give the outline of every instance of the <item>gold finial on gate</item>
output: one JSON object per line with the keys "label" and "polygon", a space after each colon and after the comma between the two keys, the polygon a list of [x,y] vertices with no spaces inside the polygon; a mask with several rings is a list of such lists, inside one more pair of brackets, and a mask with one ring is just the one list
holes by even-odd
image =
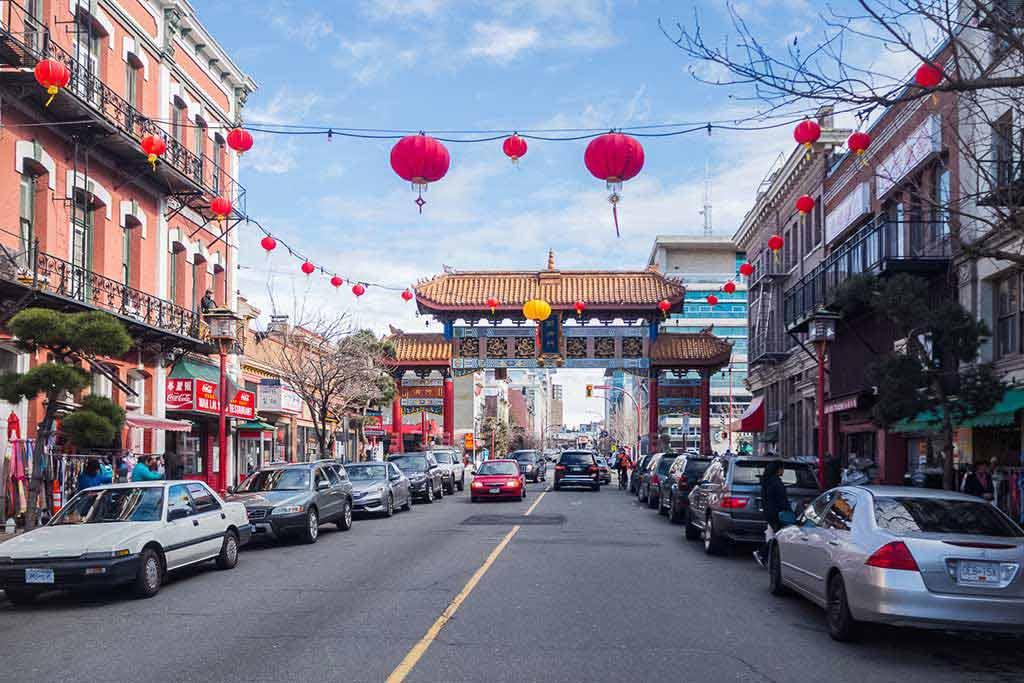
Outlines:
{"label": "gold finial on gate", "polygon": [[555,259],[553,250],[549,249],[547,268],[548,271],[555,271]]}

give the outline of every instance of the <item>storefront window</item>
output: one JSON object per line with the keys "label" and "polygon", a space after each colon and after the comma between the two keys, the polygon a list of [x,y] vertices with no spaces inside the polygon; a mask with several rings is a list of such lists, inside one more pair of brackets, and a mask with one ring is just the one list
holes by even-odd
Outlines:
{"label": "storefront window", "polygon": [[845,451],[842,455],[847,465],[851,459],[868,459],[877,466],[876,439],[876,433],[872,431],[863,432],[849,433],[845,435]]}
{"label": "storefront window", "polygon": [[996,346],[997,354],[999,358],[1018,353],[1018,320],[1020,305],[1019,301],[1018,276],[1014,274],[999,282],[996,286]]}

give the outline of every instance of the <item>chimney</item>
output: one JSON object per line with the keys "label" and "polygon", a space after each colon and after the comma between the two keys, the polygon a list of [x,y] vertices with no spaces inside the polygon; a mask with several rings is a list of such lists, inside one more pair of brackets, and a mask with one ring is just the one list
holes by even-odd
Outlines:
{"label": "chimney", "polygon": [[288,315],[284,314],[271,315],[267,331],[270,333],[286,334],[288,331]]}

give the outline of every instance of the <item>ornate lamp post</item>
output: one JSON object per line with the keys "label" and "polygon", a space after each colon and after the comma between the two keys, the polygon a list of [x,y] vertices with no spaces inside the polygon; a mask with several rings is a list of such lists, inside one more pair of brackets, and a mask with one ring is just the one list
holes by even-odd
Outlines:
{"label": "ornate lamp post", "polygon": [[811,319],[808,332],[808,341],[816,345],[818,352],[818,380],[817,384],[818,442],[819,483],[823,490],[825,486],[825,459],[826,437],[824,394],[825,380],[825,358],[827,344],[835,340],[836,316],[827,314],[818,314]]}
{"label": "ornate lamp post", "polygon": [[208,311],[205,315],[205,319],[209,327],[209,337],[217,343],[220,363],[220,369],[218,391],[219,417],[219,474],[216,484],[219,491],[226,491],[227,483],[226,407],[229,401],[227,396],[226,367],[228,349],[236,342],[237,330],[237,323],[240,319],[233,311],[227,308],[218,308]]}

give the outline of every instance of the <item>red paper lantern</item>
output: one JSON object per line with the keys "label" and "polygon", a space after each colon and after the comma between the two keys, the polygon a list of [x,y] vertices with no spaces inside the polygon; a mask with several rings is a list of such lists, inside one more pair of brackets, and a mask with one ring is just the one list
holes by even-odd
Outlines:
{"label": "red paper lantern", "polygon": [[723,286],[723,290],[725,293],[732,294],[736,291],[736,284],[731,280],[726,282]]}
{"label": "red paper lantern", "polygon": [[753,274],[754,270],[753,266],[748,261],[740,265],[739,270],[740,274],[745,277],[749,277]]}
{"label": "red paper lantern", "polygon": [[227,198],[221,197],[215,197],[210,203],[210,209],[216,219],[223,221],[232,213],[232,203]]}
{"label": "red paper lantern", "polygon": [[920,65],[915,74],[915,81],[917,85],[923,88],[933,88],[939,85],[943,79],[943,74],[941,68],[935,63],[927,64]]}
{"label": "red paper lantern", "polygon": [[515,134],[504,140],[503,147],[504,153],[510,158],[513,163],[518,163],[518,160],[526,154],[528,148],[526,140]]}
{"label": "red paper lantern", "polygon": [[155,171],[157,158],[165,152],[167,147],[166,142],[161,136],[149,134],[141,138],[140,145],[143,152],[147,155],[147,159]]}
{"label": "red paper lantern", "polygon": [[492,314],[495,312],[496,308],[499,304],[498,300],[494,296],[488,297],[485,303],[490,310]]}
{"label": "red paper lantern", "polygon": [[808,195],[801,195],[795,202],[796,209],[803,215],[810,213],[814,208],[815,204],[815,200]]}
{"label": "red paper lantern", "polygon": [[807,119],[801,122],[794,128],[793,135],[796,142],[806,148],[808,154],[810,154],[812,146],[820,137],[821,133],[821,127],[816,121]]}
{"label": "red paper lantern", "polygon": [[353,294],[357,297],[361,297],[365,293],[366,289],[364,285],[360,283],[356,283],[351,290]]}
{"label": "red paper lantern", "polygon": [[407,302],[412,300],[414,297],[413,293],[409,289],[405,289],[401,294],[402,299]]}
{"label": "red paper lantern", "polygon": [[336,275],[330,279],[330,284],[336,288],[340,287],[345,282],[342,278]]}
{"label": "red paper lantern", "polygon": [[663,314],[667,313],[671,307],[671,303],[667,300],[663,299],[658,303],[658,307]]}
{"label": "red paper lantern", "polygon": [[858,131],[851,134],[847,141],[847,145],[850,151],[859,156],[863,156],[870,145],[872,140],[870,134]]}
{"label": "red paper lantern", "polygon": [[450,156],[443,144],[434,138],[423,134],[402,137],[392,148],[390,158],[391,165],[395,173],[412,184],[419,194],[416,201],[421,213],[425,201],[421,196],[429,183],[438,181],[446,175],[450,165]]}
{"label": "red paper lantern", "polygon": [[250,150],[253,145],[253,139],[251,134],[242,128],[235,128],[228,133],[227,138],[227,144],[240,155]]}
{"label": "red paper lantern", "polygon": [[578,315],[582,315],[586,307],[585,302],[581,300],[577,300],[574,304],[574,308],[577,314]]}
{"label": "red paper lantern", "polygon": [[708,304],[713,307],[713,306],[717,305],[718,301],[718,297],[713,294],[709,294],[706,298]]}
{"label": "red paper lantern", "polygon": [[275,239],[268,235],[263,238],[260,243],[262,248],[268,252],[273,251],[276,247],[277,244]]}
{"label": "red paper lantern", "polygon": [[776,252],[782,249],[784,245],[784,239],[779,235],[772,235],[769,239],[767,243],[768,248],[772,251]]}
{"label": "red paper lantern", "polygon": [[617,204],[621,198],[620,194],[622,183],[635,177],[644,166],[644,151],[640,143],[632,137],[621,133],[607,133],[591,140],[586,149],[584,160],[586,166],[593,176],[604,181],[610,193],[608,198],[612,205],[616,236],[620,235],[617,214]]}
{"label": "red paper lantern", "polygon": [[308,275],[312,274],[315,270],[315,266],[311,262],[307,261],[302,264],[301,269],[304,274]]}
{"label": "red paper lantern", "polygon": [[34,74],[35,78],[40,85],[45,88],[50,97],[46,101],[45,106],[49,106],[60,89],[68,86],[70,79],[70,71],[62,63],[52,59],[44,59],[37,63],[34,69]]}

